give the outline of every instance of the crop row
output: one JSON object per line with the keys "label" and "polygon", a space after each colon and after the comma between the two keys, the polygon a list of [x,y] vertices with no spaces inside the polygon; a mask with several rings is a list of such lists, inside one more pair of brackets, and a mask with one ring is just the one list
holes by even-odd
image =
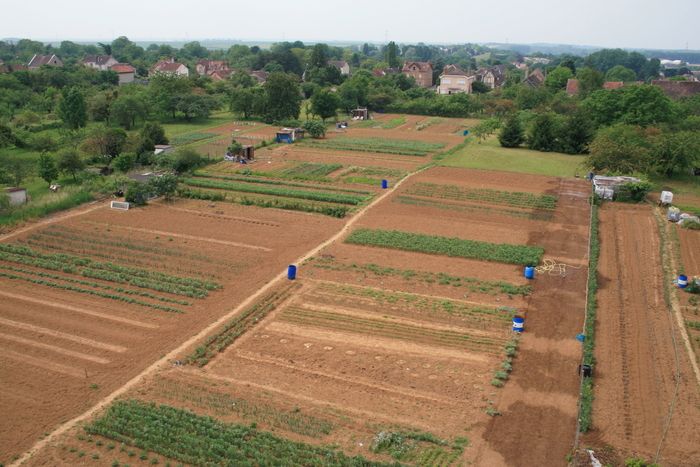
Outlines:
{"label": "crop row", "polygon": [[37,279],[10,273],[0,272],[0,277],[4,277],[9,279],[20,280],[34,284],[39,285],[86,294],[100,297],[148,307],[163,311],[181,313],[181,310],[171,307],[146,302],[129,297],[97,291],[98,290],[87,289],[66,284],[62,284],[41,279]]}
{"label": "crop row", "polygon": [[219,135],[213,133],[193,132],[175,136],[171,139],[170,143],[175,146],[187,144],[195,142],[200,141],[214,137]]}
{"label": "crop row", "polygon": [[346,332],[353,332],[364,335],[372,335],[390,338],[440,345],[447,347],[463,348],[478,351],[484,351],[495,350],[500,346],[501,340],[478,336],[474,336],[464,333],[447,330],[440,330],[406,324],[394,321],[364,318],[343,314],[306,309],[292,306],[285,309],[280,319],[305,326],[316,326]]}
{"label": "crop row", "polygon": [[368,199],[368,197],[348,194],[329,192],[298,190],[268,186],[256,186],[252,184],[245,183],[223,182],[198,178],[188,178],[182,181],[187,185],[196,187],[219,189],[238,192],[260,194],[325,202],[329,202],[350,205],[357,205]]}
{"label": "crop row", "polygon": [[499,244],[455,238],[435,236],[398,231],[391,231],[375,229],[358,229],[345,239],[345,243],[373,246],[424,253],[476,259],[480,260],[525,265],[535,265],[540,262],[544,253],[543,249],[539,247],[521,245]]}
{"label": "crop row", "polygon": [[287,298],[296,285],[286,287],[281,290],[273,292],[269,294],[259,302],[243,311],[230,321],[217,333],[211,336],[186,359],[187,363],[202,367],[208,363],[216,354],[222,352],[229,346],[248,329],[262,319],[270,312],[276,308],[280,302]]}
{"label": "crop row", "polygon": [[421,121],[416,125],[416,129],[417,131],[421,131],[431,126],[442,122],[443,120],[442,118],[438,117],[432,117],[425,120]]}
{"label": "crop row", "polygon": [[[300,183],[286,180],[270,179],[271,172],[253,172],[249,174],[225,175],[203,171],[195,171],[194,175],[199,178],[206,178],[220,180],[279,186],[301,188],[325,190],[329,191],[365,195],[370,195],[368,191],[344,188],[328,185],[313,185],[306,183]],[[319,182],[324,180],[315,180]],[[329,178],[327,181],[332,182]]]}
{"label": "crop row", "polygon": [[98,262],[88,258],[65,254],[43,254],[25,246],[0,243],[0,253],[5,253],[16,256],[22,256],[36,259],[38,261],[52,263],[58,263],[62,265],[62,269],[57,269],[67,272],[76,272],[78,267],[88,267],[91,269],[100,269],[117,273],[130,275],[147,280],[160,282],[197,289],[205,291],[219,289],[220,285],[213,282],[190,278],[175,276],[159,272],[118,265],[107,262]]}
{"label": "crop row", "polygon": [[445,210],[449,210],[463,212],[480,212],[490,214],[503,214],[512,217],[523,218],[533,220],[550,221],[554,216],[551,210],[543,211],[531,211],[508,209],[499,209],[491,206],[450,204],[443,201],[431,200],[409,196],[399,195],[392,200],[399,203],[416,206],[421,206]]}
{"label": "crop row", "polygon": [[252,205],[264,208],[273,208],[287,210],[316,213],[338,218],[344,218],[350,209],[346,206],[318,205],[314,204],[276,199],[267,199],[253,198],[244,196],[238,197],[229,197],[230,193],[214,192],[203,190],[181,189],[178,189],[178,196],[185,198],[215,201],[226,201],[246,205]]}
{"label": "crop row", "polygon": [[282,429],[303,435],[317,438],[330,434],[334,427],[331,422],[301,413],[298,409],[287,411],[274,406],[258,402],[254,403],[239,397],[235,397],[228,392],[215,392],[209,387],[194,386],[175,380],[169,380],[160,379],[157,391],[158,397],[164,397],[177,402],[185,402],[195,407],[212,411],[218,416],[225,416],[234,414],[257,423],[264,423],[276,429]]}
{"label": "crop row", "polygon": [[187,464],[210,466],[264,465],[269,466],[315,465],[334,466],[371,466],[380,465],[359,457],[350,458],[332,448],[312,446],[308,444],[283,439],[266,432],[258,431],[254,427],[226,423],[185,410],[131,400],[115,402],[101,418],[84,427],[88,433],[102,436],[160,454]]}
{"label": "crop row", "polygon": [[3,269],[11,271],[39,277],[57,280],[70,283],[123,293],[127,295],[133,295],[156,300],[166,303],[170,303],[188,306],[193,303],[183,300],[155,295],[148,292],[138,290],[126,289],[119,287],[114,287],[103,284],[70,277],[33,270],[15,267],[8,265],[2,265]]}
{"label": "crop row", "polygon": [[342,164],[332,163],[328,164],[320,163],[303,162],[303,163],[282,170],[278,173],[284,177],[306,179],[304,178],[324,177],[342,168]]}
{"label": "crop row", "polygon": [[87,268],[80,270],[80,274],[86,277],[118,283],[127,284],[137,287],[147,289],[195,298],[205,298],[209,293],[205,290],[178,284],[165,283],[141,278],[118,272]]}
{"label": "crop row", "polygon": [[403,292],[392,291],[367,287],[362,287],[345,284],[329,283],[319,283],[314,293],[326,294],[336,300],[344,300],[353,303],[363,300],[368,300],[381,309],[385,309],[386,304],[393,305],[400,305],[400,309],[406,311],[415,310],[420,312],[441,313],[469,319],[473,321],[491,320],[504,321],[510,321],[514,313],[513,309],[508,307],[500,307],[496,308],[476,305],[458,301],[434,298]]}
{"label": "crop row", "polygon": [[430,143],[419,141],[401,140],[397,140],[382,138],[335,138],[323,140],[308,140],[305,144],[314,147],[319,147],[324,149],[357,151],[382,153],[415,156],[425,156],[432,152],[445,146],[441,143]]}
{"label": "crop row", "polygon": [[489,203],[507,205],[517,207],[544,209],[556,209],[557,197],[551,195],[504,191],[483,188],[477,189],[466,188],[454,185],[445,185],[422,182],[419,182],[406,189],[405,193],[419,196],[432,197],[444,199],[484,201]]}
{"label": "crop row", "polygon": [[465,276],[455,276],[444,273],[436,273],[393,268],[378,265],[373,263],[361,264],[354,263],[350,264],[340,262],[331,257],[323,256],[317,256],[306,261],[313,266],[321,269],[341,271],[359,272],[365,274],[369,273],[378,277],[389,276],[401,277],[407,281],[419,281],[430,284],[448,285],[455,287],[465,287],[471,292],[476,293],[495,294],[500,293],[510,295],[527,295],[531,293],[530,285],[519,286],[502,281],[487,281]]}

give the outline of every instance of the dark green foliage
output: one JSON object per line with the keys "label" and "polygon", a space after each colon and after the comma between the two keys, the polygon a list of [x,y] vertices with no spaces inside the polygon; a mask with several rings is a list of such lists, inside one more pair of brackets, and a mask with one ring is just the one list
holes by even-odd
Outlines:
{"label": "dark green foliage", "polygon": [[171,199],[177,189],[178,179],[175,175],[169,174],[162,175],[151,178],[148,183],[150,188],[155,196],[163,196],[167,200]]}
{"label": "dark green foliage", "polygon": [[566,119],[560,131],[559,146],[559,151],[570,154],[583,154],[588,152],[588,148],[595,134],[592,124],[588,115],[581,111],[577,111]]}
{"label": "dark green foliage", "polygon": [[337,94],[328,90],[323,89],[314,93],[314,94],[311,98],[311,112],[325,121],[328,117],[335,117],[337,110],[341,103]]}
{"label": "dark green foliage", "polygon": [[59,152],[57,166],[58,170],[64,173],[69,174],[76,180],[77,179],[77,175],[84,167],[86,165],[76,150],[71,149],[67,149]]}
{"label": "dark green foliage", "polygon": [[87,121],[87,113],[85,100],[83,95],[77,87],[73,87],[64,89],[58,108],[58,113],[60,117],[69,129],[76,129],[84,127]]}
{"label": "dark green foliage", "polygon": [[536,116],[528,137],[528,147],[531,149],[546,152],[551,152],[557,150],[559,146],[558,135],[557,121],[555,116],[549,113],[543,113]]}
{"label": "dark green foliage", "polygon": [[115,169],[125,173],[134,167],[137,158],[136,154],[132,153],[123,153],[116,157],[115,157],[112,163]]}
{"label": "dark green foliage", "polygon": [[290,74],[276,72],[270,74],[264,85],[266,96],[266,114],[265,116],[268,121],[278,121],[291,118],[295,119],[299,117],[302,98],[298,78]]}
{"label": "dark green foliage", "polygon": [[147,184],[133,181],[135,182],[131,182],[127,188],[125,195],[125,201],[126,201],[135,205],[140,206],[146,205],[148,201],[152,194],[152,190]]}
{"label": "dark green foliage", "polygon": [[[326,126],[324,122],[316,120],[306,120],[303,125],[304,130],[313,138],[321,138],[325,137],[326,131]],[[334,113],[335,116],[335,110]]]}
{"label": "dark green foliage", "polygon": [[652,190],[653,186],[651,183],[645,181],[631,182],[620,186],[615,194],[615,201],[632,202],[637,203],[643,201],[648,193]]}
{"label": "dark green foliage", "polygon": [[499,134],[498,138],[501,146],[508,148],[519,147],[525,140],[523,129],[517,114],[513,114],[507,118]]}
{"label": "dark green foliage", "polygon": [[220,422],[212,418],[197,415],[189,411],[132,400],[115,402],[105,415],[85,427],[88,433],[102,436],[162,455],[185,463],[197,465],[258,465],[262,466],[285,465],[368,466],[381,465],[359,457],[350,458],[337,451],[283,439],[250,427]]}
{"label": "dark green foliage", "polygon": [[47,184],[51,184],[51,182],[57,179],[58,175],[58,169],[56,164],[54,160],[49,154],[44,153],[40,155],[38,162],[38,170],[39,176],[47,182]]}
{"label": "dark green foliage", "polygon": [[204,165],[205,159],[193,149],[187,148],[181,148],[176,151],[172,157],[170,166],[176,173],[181,174],[195,169]]}
{"label": "dark green foliage", "polygon": [[541,247],[504,244],[497,244],[454,238],[434,236],[405,232],[374,229],[358,229],[345,239],[346,243],[365,245],[449,256],[470,258],[515,264],[530,265],[537,264],[541,261],[544,251]]}

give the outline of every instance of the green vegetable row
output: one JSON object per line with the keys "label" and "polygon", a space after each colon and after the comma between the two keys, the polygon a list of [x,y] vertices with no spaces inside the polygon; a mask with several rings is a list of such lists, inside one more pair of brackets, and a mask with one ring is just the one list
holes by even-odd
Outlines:
{"label": "green vegetable row", "polygon": [[504,191],[483,188],[481,189],[474,189],[452,185],[445,185],[422,182],[413,185],[406,189],[405,193],[414,195],[446,199],[483,201],[495,204],[500,204],[518,207],[525,207],[541,209],[556,209],[557,197],[551,195]]}

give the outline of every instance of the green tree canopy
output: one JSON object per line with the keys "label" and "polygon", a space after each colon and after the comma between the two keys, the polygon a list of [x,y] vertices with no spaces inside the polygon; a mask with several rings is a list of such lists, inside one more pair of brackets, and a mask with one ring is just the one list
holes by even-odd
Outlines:
{"label": "green tree canopy", "polygon": [[284,73],[271,73],[263,86],[266,94],[266,119],[269,121],[280,121],[290,119],[297,119],[300,113],[302,97],[298,79],[295,75]]}
{"label": "green tree canopy", "polygon": [[589,166],[595,170],[621,174],[647,173],[652,166],[651,153],[651,145],[647,139],[642,128],[630,125],[619,124],[599,130],[590,146],[590,154],[587,161]]}
{"label": "green tree canopy", "polygon": [[325,89],[323,89],[316,92],[311,99],[311,110],[313,114],[318,116],[324,121],[328,118],[337,116],[336,115],[337,110],[341,103],[337,94]]}
{"label": "green tree canopy", "polygon": [[525,141],[524,132],[517,114],[515,113],[507,118],[503,127],[502,128],[498,138],[501,146],[508,148],[512,148],[520,146]]}
{"label": "green tree canopy", "polygon": [[622,65],[617,65],[612,68],[608,70],[605,76],[606,81],[614,81],[631,82],[636,81],[637,77],[634,71]]}
{"label": "green tree canopy", "polygon": [[76,129],[84,127],[87,121],[87,111],[84,97],[80,90],[76,87],[71,87],[69,88],[65,88],[62,94],[62,97],[59,103],[58,112],[60,117],[69,129]]}
{"label": "green tree canopy", "polygon": [[58,169],[54,160],[50,155],[46,153],[42,153],[38,160],[38,172],[40,177],[46,181],[49,185],[58,178]]}
{"label": "green tree canopy", "polygon": [[548,73],[545,79],[545,84],[550,90],[555,91],[566,89],[567,80],[573,78],[573,74],[570,68],[563,66],[558,66],[553,70]]}

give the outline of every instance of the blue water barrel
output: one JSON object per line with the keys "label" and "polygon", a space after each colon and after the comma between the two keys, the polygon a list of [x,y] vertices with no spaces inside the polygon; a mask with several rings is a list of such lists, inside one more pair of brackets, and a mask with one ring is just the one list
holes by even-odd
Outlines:
{"label": "blue water barrel", "polygon": [[679,275],[677,281],[677,283],[678,287],[682,289],[687,287],[688,283],[688,279],[686,275]]}
{"label": "blue water barrel", "polygon": [[387,189],[388,187],[388,180],[384,179],[381,181],[381,185],[382,189]]}
{"label": "blue water barrel", "polygon": [[524,277],[528,279],[534,279],[535,273],[535,267],[531,266],[526,266],[524,269]]}
{"label": "blue water barrel", "polygon": [[297,268],[295,265],[289,265],[288,268],[287,276],[289,280],[294,280],[296,276]]}
{"label": "blue water barrel", "polygon": [[524,318],[519,316],[515,316],[512,320],[513,326],[512,328],[514,332],[517,332],[522,333],[524,330]]}
{"label": "blue water barrel", "polygon": [[469,130],[464,130],[463,132],[463,136],[467,136],[469,134]]}
{"label": "blue water barrel", "polygon": [[576,338],[578,341],[583,343],[585,340],[585,335],[583,334],[578,334],[577,333]]}

